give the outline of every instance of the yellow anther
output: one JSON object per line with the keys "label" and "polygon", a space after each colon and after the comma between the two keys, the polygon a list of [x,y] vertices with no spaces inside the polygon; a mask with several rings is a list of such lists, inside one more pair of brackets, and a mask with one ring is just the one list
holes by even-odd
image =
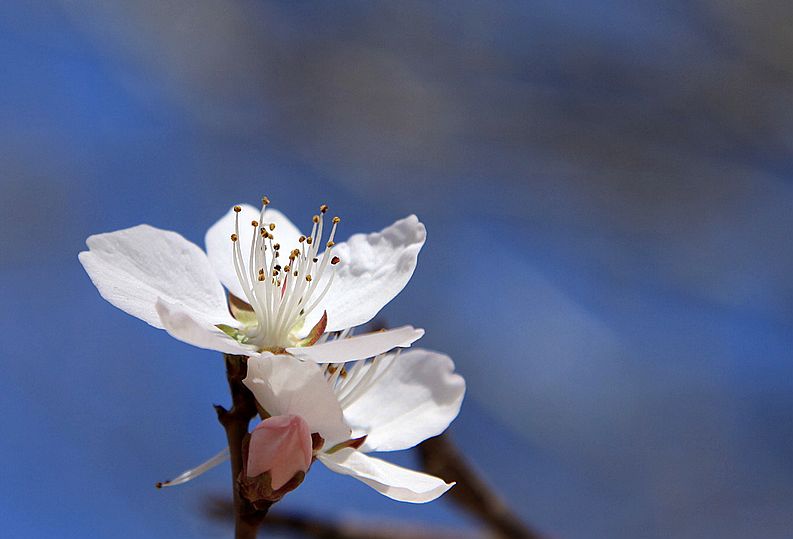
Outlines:
{"label": "yellow anther", "polygon": [[320,212],[324,214],[325,213],[327,212],[328,208],[329,207],[325,204],[322,204],[320,207]]}
{"label": "yellow anther", "polygon": [[311,245],[313,240],[312,241],[312,236],[311,238],[310,236],[306,238],[306,243],[309,245]]}
{"label": "yellow anther", "polygon": [[312,281],[312,277],[309,273],[308,276],[307,274],[305,278],[306,280],[306,281],[310,282]]}
{"label": "yellow anther", "polygon": [[264,281],[265,279],[265,278],[264,274],[260,274],[258,277],[259,282],[260,281]]}
{"label": "yellow anther", "polygon": [[287,265],[283,268],[285,273],[287,273],[291,271],[291,266],[289,265]]}
{"label": "yellow anther", "polygon": [[253,220],[252,222],[251,220],[251,225],[254,227],[258,227],[259,223],[255,220]]}
{"label": "yellow anther", "polygon": [[279,250],[280,249],[280,245],[281,244],[277,243],[273,245],[273,247],[275,250]]}
{"label": "yellow anther", "polygon": [[305,241],[306,239],[306,237],[302,235],[299,238],[299,242],[301,243]]}
{"label": "yellow anther", "polygon": [[237,234],[233,233],[232,235],[231,233],[231,240],[232,242],[236,242],[238,239],[238,238]]}
{"label": "yellow anther", "polygon": [[315,224],[319,222],[319,216],[315,215],[312,218],[312,220]]}
{"label": "yellow anther", "polygon": [[332,223],[337,224],[340,222],[340,218],[338,216],[334,216],[332,220]]}
{"label": "yellow anther", "polygon": [[328,241],[326,245],[329,248],[333,247],[335,244],[336,243],[332,241]]}
{"label": "yellow anther", "polygon": [[274,223],[270,223],[269,225],[269,229],[270,231],[274,231],[276,227],[276,224]]}
{"label": "yellow anther", "polygon": [[278,270],[274,269],[272,273],[273,273],[273,277],[277,277],[279,274]]}
{"label": "yellow anther", "polygon": [[266,206],[266,205],[270,204],[270,201],[268,197],[267,196],[263,196],[262,199],[262,204]]}
{"label": "yellow anther", "polygon": [[233,210],[237,213],[241,212],[241,207],[237,205],[238,206],[234,206]]}

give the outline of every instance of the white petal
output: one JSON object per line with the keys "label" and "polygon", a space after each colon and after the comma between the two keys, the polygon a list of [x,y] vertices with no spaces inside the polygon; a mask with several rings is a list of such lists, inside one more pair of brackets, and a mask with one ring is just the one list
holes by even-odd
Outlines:
{"label": "white petal", "polygon": [[249,355],[256,352],[255,348],[241,344],[224,333],[209,322],[194,318],[190,312],[181,305],[167,302],[161,298],[156,302],[156,309],[165,330],[172,336],[179,340],[198,347],[230,354]]}
{"label": "white petal", "polygon": [[428,438],[442,433],[458,414],[465,391],[465,380],[454,372],[454,363],[448,356],[423,349],[412,349],[401,354],[363,394],[344,408],[345,418],[354,430],[353,437],[368,435],[362,451],[389,451],[409,448]]}
{"label": "white petal", "polygon": [[312,433],[317,432],[325,439],[325,448],[329,448],[338,443],[349,439],[351,431],[344,421],[342,412],[335,395],[327,382],[321,369],[318,365],[301,361],[291,356],[281,355],[263,354],[248,360],[248,370],[244,383],[254,395],[261,406],[271,415],[299,415],[307,422]]}
{"label": "white petal", "polygon": [[386,496],[395,500],[413,503],[425,503],[436,499],[452,487],[454,483],[449,484],[437,477],[398,466],[376,458],[371,457],[357,450],[346,448],[332,454],[319,453],[318,457],[320,461],[333,471],[342,474],[351,476],[363,482]]}
{"label": "white petal", "polygon": [[404,326],[392,330],[375,332],[343,339],[339,339],[311,346],[288,348],[288,352],[296,357],[317,363],[340,363],[370,358],[398,347],[408,347],[414,342],[423,336],[425,330],[414,328],[410,326]]}
{"label": "white petal", "polygon": [[224,323],[230,318],[223,289],[214,273],[204,252],[197,246],[176,233],[155,228],[148,225],[140,225],[127,229],[91,236],[85,241],[90,250],[79,253],[79,260],[102,296],[110,303],[158,328],[163,328],[155,308],[158,296],[168,301],[181,303],[194,317]]}
{"label": "white petal", "polygon": [[[352,235],[346,242],[339,243],[332,249],[331,256],[338,256],[341,260],[335,269],[336,273],[330,288],[322,301],[310,314],[304,326],[311,328],[321,316],[324,309],[328,311],[328,331],[336,331],[364,324],[370,320],[404,288],[415,270],[418,254],[425,241],[426,229],[414,214],[396,222],[378,233]],[[330,272],[326,272],[319,283],[318,290],[322,290]]]}
{"label": "white petal", "polygon": [[[224,216],[208,229],[205,238],[206,250],[212,267],[220,280],[227,289],[239,298],[246,298],[239,281],[233,264],[231,234],[235,232],[235,213],[232,208]],[[281,253],[288,253],[297,246],[300,232],[287,217],[277,210],[267,207],[263,222],[267,224],[273,223],[277,225],[273,233],[276,241],[281,244]],[[242,204],[239,216],[239,241],[246,265],[254,230],[251,224],[252,220],[259,221],[260,210],[248,204]]]}

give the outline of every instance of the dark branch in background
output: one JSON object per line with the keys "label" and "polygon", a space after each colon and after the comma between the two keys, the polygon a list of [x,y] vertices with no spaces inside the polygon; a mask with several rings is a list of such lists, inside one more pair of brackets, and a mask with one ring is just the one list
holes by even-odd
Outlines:
{"label": "dark branch in background", "polygon": [[516,516],[511,511],[503,500],[472,467],[451,440],[448,434],[444,433],[436,437],[424,441],[417,447],[424,470],[428,473],[442,478],[447,481],[454,481],[458,483],[445,496],[471,514],[479,519],[500,537],[511,539],[541,539],[541,535],[529,528]]}
{"label": "dark branch in background", "polygon": [[241,494],[241,488],[238,479],[243,467],[243,441],[248,432],[249,423],[257,414],[257,410],[255,398],[243,384],[247,371],[247,365],[245,356],[225,355],[226,372],[233,405],[229,411],[219,405],[215,405],[219,421],[225,429],[230,452],[233,500],[233,511],[235,522],[235,539],[251,539],[256,537],[258,528],[266,515],[269,506],[262,508],[254,508]]}
{"label": "dark branch in background", "polygon": [[[490,536],[460,530],[389,523],[379,523],[343,522],[338,520],[324,519],[305,514],[293,512],[268,513],[264,521],[267,527],[300,533],[305,536],[320,539],[479,539]],[[227,499],[219,497],[209,497],[206,504],[205,513],[214,520],[227,520],[232,511]]]}

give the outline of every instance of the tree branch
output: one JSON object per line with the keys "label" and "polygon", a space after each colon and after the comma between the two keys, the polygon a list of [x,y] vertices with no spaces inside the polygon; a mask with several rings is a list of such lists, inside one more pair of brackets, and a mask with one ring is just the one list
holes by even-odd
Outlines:
{"label": "tree branch", "polygon": [[442,478],[447,481],[454,481],[458,484],[446,494],[455,503],[471,514],[478,518],[501,537],[508,539],[542,539],[541,535],[527,526],[511,511],[503,500],[472,467],[456,447],[448,434],[444,433],[436,437],[426,440],[417,446],[424,470],[428,473]]}
{"label": "tree branch", "polygon": [[233,500],[233,507],[235,522],[235,539],[252,539],[256,537],[257,531],[269,508],[269,504],[265,506],[258,504],[256,508],[241,494],[240,475],[243,469],[243,440],[248,433],[249,423],[257,414],[256,402],[254,397],[242,382],[247,372],[247,360],[246,356],[230,355],[225,355],[226,372],[233,405],[229,411],[219,405],[215,405],[219,421],[225,429],[230,452]]}

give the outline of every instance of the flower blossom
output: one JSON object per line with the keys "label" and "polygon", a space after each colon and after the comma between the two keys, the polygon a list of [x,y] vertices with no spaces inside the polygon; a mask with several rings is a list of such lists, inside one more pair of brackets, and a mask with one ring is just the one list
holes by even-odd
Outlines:
{"label": "flower blossom", "polygon": [[248,205],[235,206],[205,233],[206,253],[177,233],[143,225],[88,237],[88,251],[81,252],[78,258],[102,296],[113,305],[188,344],[229,354],[252,356],[262,353],[289,354],[324,364],[367,358],[394,348],[411,346],[424,332],[411,326],[344,339],[328,340],[326,335],[368,322],[401,291],[411,277],[426,235],[424,226],[413,214],[376,233],[352,235],[346,242],[334,242],[339,218],[326,219],[327,206],[323,205],[313,218],[310,235],[303,235],[282,213],[268,207],[270,201],[264,196],[260,210]]}
{"label": "flower blossom", "polygon": [[[324,442],[314,456],[332,471],[353,477],[392,499],[415,503],[422,503],[434,500],[453,486],[436,477],[389,463],[368,454],[377,451],[392,451],[406,449],[444,431],[459,412],[465,390],[463,377],[454,373],[454,363],[448,356],[421,349],[412,349],[408,351],[384,354],[372,359],[343,364],[320,365],[300,360],[293,356],[263,354],[248,361],[248,371],[244,382],[271,419],[284,416],[302,418],[311,433],[317,433]],[[258,444],[258,450],[267,453],[263,458],[269,463],[273,461],[265,444]],[[252,454],[248,458],[256,460],[256,455]]]}

